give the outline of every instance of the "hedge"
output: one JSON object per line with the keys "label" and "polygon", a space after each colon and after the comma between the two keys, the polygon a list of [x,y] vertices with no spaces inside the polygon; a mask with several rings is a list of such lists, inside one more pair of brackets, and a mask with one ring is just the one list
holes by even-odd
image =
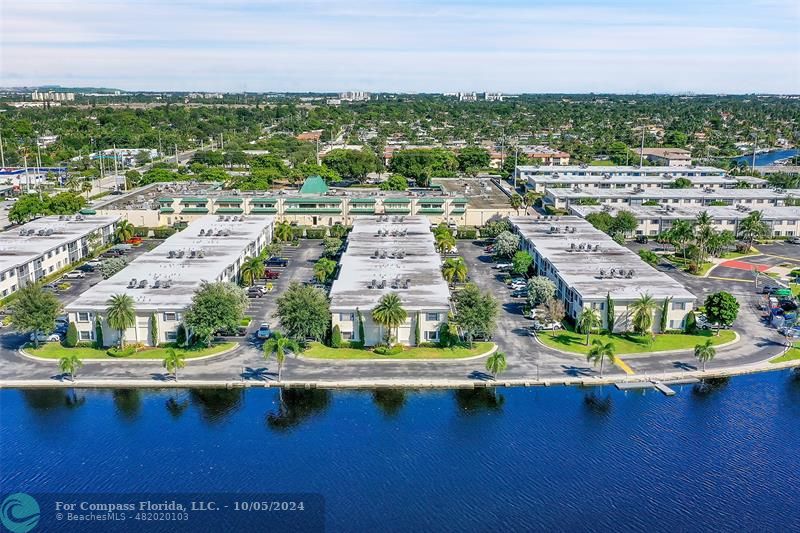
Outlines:
{"label": "hedge", "polygon": [[305,232],[306,234],[306,238],[311,239],[322,239],[326,236],[326,232],[327,232],[326,228],[307,228]]}
{"label": "hedge", "polygon": [[152,228],[146,227],[134,227],[133,235],[136,237],[145,238],[149,236],[151,229]]}
{"label": "hedge", "polygon": [[457,236],[456,234],[457,239],[464,239],[473,240],[477,238],[478,232],[477,228],[471,227],[459,227],[457,230]]}
{"label": "hedge", "polygon": [[552,205],[546,204],[544,207],[546,214],[551,215],[555,215],[559,216],[566,215],[568,214],[566,210],[558,208],[553,207]]}
{"label": "hedge", "polygon": [[291,228],[293,241],[294,240],[295,240],[303,237],[305,232],[305,228],[300,226],[292,226]]}
{"label": "hedge", "polygon": [[170,227],[161,227],[153,229],[153,234],[154,238],[159,239],[165,239],[177,233],[177,229]]}

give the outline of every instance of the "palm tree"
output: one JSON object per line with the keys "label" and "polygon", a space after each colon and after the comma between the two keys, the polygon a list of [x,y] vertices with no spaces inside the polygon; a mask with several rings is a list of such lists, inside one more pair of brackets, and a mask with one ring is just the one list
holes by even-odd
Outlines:
{"label": "palm tree", "polygon": [[116,228],[114,234],[115,239],[120,243],[124,243],[131,239],[134,235],[134,227],[131,223],[126,220],[122,220],[117,223]]}
{"label": "palm tree", "polygon": [[439,232],[435,235],[435,239],[436,247],[440,253],[446,253],[453,249],[456,245],[456,240],[450,231],[445,232]]}
{"label": "palm tree", "polygon": [[507,369],[507,363],[506,358],[504,353],[500,351],[497,351],[487,359],[485,367],[487,371],[491,373],[493,380],[496,380],[497,376],[503,372]]}
{"label": "palm tree", "polygon": [[697,245],[700,250],[700,264],[704,262],[707,251],[708,242],[713,234],[712,224],[713,220],[707,211],[703,211],[696,217],[695,226],[695,234]]}
{"label": "palm tree", "polygon": [[523,203],[526,207],[533,207],[536,202],[541,196],[532,191],[529,191],[524,194],[523,199]]}
{"label": "palm tree", "polygon": [[185,359],[185,353],[181,352],[177,352],[174,348],[168,348],[162,364],[167,371],[168,372],[172,373],[176,382],[178,381],[178,369],[184,368],[186,364]]}
{"label": "palm tree", "polygon": [[82,362],[76,353],[69,353],[59,359],[59,367],[62,373],[70,375],[70,380],[74,382],[78,369],[82,366]]}
{"label": "palm tree", "polygon": [[314,268],[314,273],[317,280],[321,283],[323,283],[331,277],[336,270],[337,264],[335,261],[325,258],[321,258],[315,263]]}
{"label": "palm tree", "polygon": [[292,239],[293,233],[291,225],[287,222],[281,222],[275,226],[274,234],[275,238],[282,242],[286,242]]}
{"label": "palm tree", "polygon": [[82,192],[86,193],[87,202],[89,198],[89,193],[93,190],[93,186],[92,182],[90,178],[85,178],[81,183],[81,187],[80,187]]}
{"label": "palm tree", "polygon": [[459,257],[454,258],[449,258],[444,261],[442,268],[442,273],[445,280],[449,283],[466,281],[467,277],[467,266],[463,258]]}
{"label": "palm tree", "polygon": [[255,281],[257,279],[264,275],[265,269],[265,265],[263,259],[259,257],[246,257],[244,260],[240,269],[240,273],[243,283],[248,286],[252,285]]}
{"label": "palm tree", "polygon": [[80,186],[79,180],[73,175],[71,175],[68,179],[65,184],[68,189],[73,192],[77,191]]}
{"label": "palm tree", "polygon": [[641,335],[648,334],[651,332],[653,324],[653,316],[657,305],[655,300],[650,294],[641,294],[638,300],[634,301],[629,307],[629,311],[632,315],[634,330]]}
{"label": "palm tree", "polygon": [[694,355],[702,364],[702,371],[705,372],[706,370],[706,362],[713,360],[716,354],[716,350],[713,346],[713,341],[709,338],[705,343],[697,344],[694,349]]}
{"label": "palm tree", "polygon": [[592,346],[587,355],[587,361],[592,362],[595,366],[599,361],[600,365],[600,377],[603,378],[604,366],[604,362],[606,358],[613,364],[617,361],[614,354],[615,348],[613,342],[603,343],[600,339],[596,339],[592,342]]}
{"label": "palm tree", "polygon": [[756,239],[765,237],[769,235],[769,228],[763,219],[763,212],[759,211],[753,211],[739,223],[739,231],[740,237],[744,239],[748,244],[748,252],[753,244]]}
{"label": "palm tree", "polygon": [[590,336],[592,329],[600,326],[600,319],[596,311],[590,308],[584,308],[578,316],[577,320],[577,324],[581,332],[586,333],[586,344],[588,347],[590,340]]}
{"label": "palm tree", "polygon": [[379,300],[378,305],[374,308],[372,313],[373,319],[376,323],[387,328],[387,343],[390,343],[392,329],[397,328],[406,321],[408,314],[402,307],[400,297],[395,293],[390,293],[385,295]]}
{"label": "palm tree", "polygon": [[686,261],[686,244],[691,241],[694,235],[692,226],[690,222],[685,220],[677,220],[672,226],[668,232],[674,246],[678,245],[681,247],[684,261]]}
{"label": "palm tree", "polygon": [[135,325],[136,316],[133,298],[126,294],[117,294],[111,296],[107,302],[106,317],[109,326],[119,332],[119,338],[120,348],[124,347],[125,340],[124,335],[126,329]]}
{"label": "palm tree", "polygon": [[523,197],[518,194],[514,192],[509,199],[509,203],[512,208],[517,210],[517,214],[519,214],[519,210],[523,203]]}
{"label": "palm tree", "polygon": [[272,354],[275,354],[278,365],[278,381],[281,382],[282,369],[285,359],[286,353],[291,352],[297,354],[300,350],[300,346],[298,342],[290,338],[285,336],[279,332],[274,332],[270,338],[265,342],[263,347],[264,353],[264,358],[268,360]]}

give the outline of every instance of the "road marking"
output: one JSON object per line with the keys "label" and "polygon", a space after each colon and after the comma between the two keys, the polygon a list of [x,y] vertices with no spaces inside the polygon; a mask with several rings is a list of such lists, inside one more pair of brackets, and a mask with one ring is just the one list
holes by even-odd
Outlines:
{"label": "road marking", "polygon": [[635,373],[633,369],[619,357],[615,357],[615,365],[621,369],[627,374],[629,375],[633,375]]}
{"label": "road marking", "polygon": [[707,279],[712,279],[726,281],[740,282],[749,283],[754,283],[754,280],[749,280],[733,278],[726,277],[710,276],[706,276]]}

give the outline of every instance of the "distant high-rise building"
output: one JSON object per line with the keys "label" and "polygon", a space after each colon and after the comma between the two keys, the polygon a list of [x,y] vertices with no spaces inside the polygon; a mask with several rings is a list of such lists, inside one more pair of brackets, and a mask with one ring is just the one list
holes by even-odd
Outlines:
{"label": "distant high-rise building", "polygon": [[40,92],[36,90],[31,93],[31,99],[34,101],[74,101],[75,97],[75,93],[63,92],[55,92],[51,91],[45,92]]}
{"label": "distant high-rise building", "polygon": [[346,92],[339,93],[339,100],[344,101],[365,101],[370,100],[371,95],[367,92],[359,91],[348,91]]}
{"label": "distant high-rise building", "polygon": [[460,101],[469,102],[473,102],[477,101],[477,94],[474,92],[459,92],[458,95],[458,100]]}
{"label": "distant high-rise building", "polygon": [[484,100],[487,101],[503,101],[503,94],[499,92],[484,92]]}

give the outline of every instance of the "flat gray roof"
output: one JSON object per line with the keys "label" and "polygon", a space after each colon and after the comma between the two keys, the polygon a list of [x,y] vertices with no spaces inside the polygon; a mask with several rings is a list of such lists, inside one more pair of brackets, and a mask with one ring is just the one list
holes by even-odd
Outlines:
{"label": "flat gray roof", "polygon": [[[678,177],[672,176],[646,176],[612,175],[609,177],[595,175],[589,176],[581,176],[571,175],[555,177],[551,175],[534,175],[527,178],[530,182],[546,184],[560,184],[587,183],[599,184],[603,183],[614,184],[622,183],[625,184],[651,184],[668,185]],[[724,176],[714,175],[688,177],[694,184],[709,184],[734,185],[740,180]],[[750,178],[747,180],[741,180],[753,184],[758,184],[767,183],[766,180],[755,178]]]}
{"label": "flat gray roof", "polygon": [[[227,217],[229,221],[220,221],[218,215],[207,215],[196,220],[186,228],[170,237],[154,249],[136,258],[122,271],[90,288],[66,307],[67,311],[104,310],[111,295],[126,293],[134,299],[137,309],[150,310],[181,310],[188,307],[195,292],[203,281],[217,282],[235,262],[246,249],[251,248],[247,253],[255,253],[255,241],[273,222],[275,217],[251,215],[244,217]],[[128,288],[132,279],[147,280],[146,288]],[[162,284],[169,280],[169,288],[153,288],[156,281]],[[169,258],[169,251],[184,253],[182,258]],[[214,234],[199,236],[201,230]],[[200,250],[203,258],[197,256]],[[222,230],[222,235],[216,236]]]}
{"label": "flat gray roof", "polygon": [[724,169],[707,166],[691,166],[685,167],[663,166],[594,166],[572,165],[559,166],[559,165],[540,166],[528,165],[516,166],[521,171],[528,172],[549,173],[547,174],[557,173],[561,175],[582,173],[586,175],[596,174],[601,176],[606,173],[630,175],[657,175],[670,174],[674,176],[685,176],[692,173],[714,173],[722,175],[728,174]]}
{"label": "flat gray roof", "polygon": [[572,212],[584,218],[591,213],[606,211],[615,216],[619,211],[628,211],[638,218],[663,219],[695,219],[701,212],[706,212],[714,219],[740,220],[746,217],[753,211],[761,211],[765,220],[795,220],[800,219],[800,207],[780,206],[767,206],[754,209],[738,209],[733,206],[687,206],[683,205],[669,206],[642,206],[638,205],[632,206],[584,206],[574,205],[570,207]]}
{"label": "flat gray roof", "polygon": [[[618,244],[610,237],[576,215],[556,217],[513,217],[509,219],[521,236],[533,245],[539,255],[549,261],[560,277],[584,299],[597,300],[605,298],[609,293],[614,300],[633,300],[646,293],[657,299],[672,297],[680,301],[696,300],[694,296],[675,280],[642,261],[636,253]],[[633,269],[632,277],[609,277],[611,269],[627,273]],[[593,251],[578,251],[581,245],[591,245]],[[600,276],[600,270],[605,270],[605,277]],[[598,252],[593,250],[598,245]]]}
{"label": "flat gray roof", "polygon": [[[363,311],[370,310],[375,307],[382,296],[392,292],[397,293],[403,304],[404,309],[414,311],[449,309],[449,289],[441,273],[441,259],[435,248],[429,220],[423,216],[375,216],[357,218],[347,239],[347,248],[341,259],[339,274],[330,291],[331,307],[334,311],[351,311],[358,307]],[[373,280],[386,282],[385,289],[367,288]],[[408,289],[391,287],[398,278],[403,282],[410,280]],[[404,252],[404,257],[397,257],[397,251]],[[381,257],[374,257],[377,250]]]}
{"label": "flat gray roof", "polygon": [[789,197],[800,197],[800,189],[786,189],[781,191],[774,189],[714,189],[709,191],[699,188],[676,189],[650,188],[638,192],[624,189],[609,189],[594,187],[579,187],[577,188],[549,188],[546,193],[556,198],[581,198],[588,197],[611,198],[640,198],[644,199],[675,198],[732,199],[783,199]]}
{"label": "flat gray roof", "polygon": [[[119,220],[119,216],[80,215],[68,217],[50,216],[42,217],[18,227],[0,233],[0,272],[4,272],[12,268],[28,263],[52,250],[84,237]],[[35,231],[32,235],[21,236],[21,232]],[[40,230],[51,233],[48,235],[37,235]]]}

